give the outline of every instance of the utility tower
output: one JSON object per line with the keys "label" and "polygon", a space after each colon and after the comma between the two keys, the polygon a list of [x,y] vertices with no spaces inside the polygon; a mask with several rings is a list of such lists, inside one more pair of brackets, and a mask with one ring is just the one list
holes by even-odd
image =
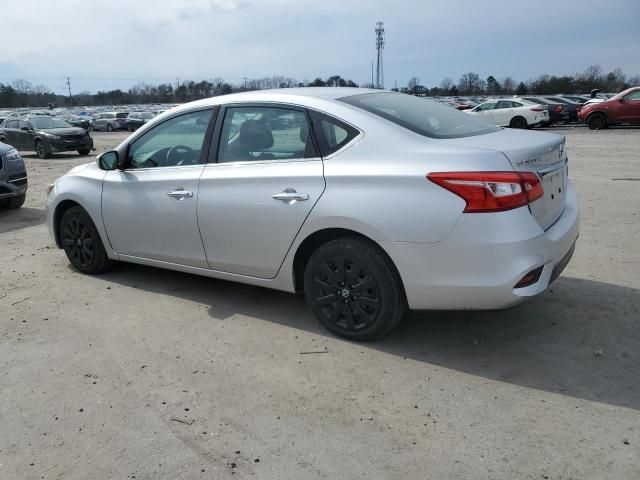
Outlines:
{"label": "utility tower", "polygon": [[385,36],[384,23],[380,21],[377,21],[375,30],[376,36],[377,60],[377,64],[376,79],[375,88],[382,89],[384,88],[384,82],[383,59],[383,50],[385,42]]}

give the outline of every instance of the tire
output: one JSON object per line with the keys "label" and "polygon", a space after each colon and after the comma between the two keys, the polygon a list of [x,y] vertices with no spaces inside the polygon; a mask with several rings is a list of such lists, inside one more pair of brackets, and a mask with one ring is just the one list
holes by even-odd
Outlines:
{"label": "tire", "polygon": [[25,203],[26,197],[26,193],[21,195],[5,199],[0,202],[0,207],[8,209],[16,209],[21,207]]}
{"label": "tire", "polygon": [[592,130],[598,130],[603,129],[607,127],[607,120],[605,115],[601,113],[594,113],[587,118],[587,122],[588,127]]}
{"label": "tire", "polygon": [[113,132],[114,129],[112,125],[111,124],[107,124],[106,129],[107,132]]}
{"label": "tire", "polygon": [[48,152],[44,143],[40,140],[36,140],[34,144],[34,148],[38,157],[41,159],[45,159],[50,157],[50,153]]}
{"label": "tire", "polygon": [[78,152],[79,155],[84,156],[85,156],[89,155],[91,150],[89,149],[79,149]]}
{"label": "tire", "polygon": [[528,128],[528,125],[526,119],[520,116],[518,116],[511,119],[509,126],[511,128],[524,129]]}
{"label": "tire", "polygon": [[74,268],[83,273],[90,274],[97,274],[105,271],[112,266],[113,261],[108,258],[97,229],[86,211],[81,206],[74,206],[65,211],[59,225],[59,231],[61,243],[70,262]]}
{"label": "tire", "polygon": [[311,256],[305,268],[304,279],[304,291],[308,306],[322,325],[334,334],[352,340],[363,341],[381,338],[392,330],[402,319],[407,309],[406,301],[401,281],[393,263],[377,245],[357,237],[342,237],[330,241],[318,248]]}

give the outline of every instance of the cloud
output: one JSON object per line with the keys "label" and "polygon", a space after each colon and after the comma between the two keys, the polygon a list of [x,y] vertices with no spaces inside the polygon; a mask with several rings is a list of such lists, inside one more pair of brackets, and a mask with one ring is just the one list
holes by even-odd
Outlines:
{"label": "cloud", "polygon": [[510,75],[519,80],[545,73],[572,73],[599,62],[607,71],[619,66],[629,74],[640,74],[637,53],[640,49],[640,31],[637,27],[640,7],[638,0],[619,0],[606,5],[596,0],[539,0],[524,10],[522,1],[486,0],[475,2],[463,0],[370,0],[353,1],[337,0],[112,0],[100,3],[75,0],[52,3],[39,0],[2,0],[3,37],[21,39],[0,50],[0,82],[19,75],[61,91],[63,77],[69,75],[78,89],[126,88],[141,81],[153,82],[219,77],[238,84],[245,77],[283,75],[305,80],[339,74],[359,82],[368,82],[375,53],[374,29],[376,20],[384,20],[388,39],[384,52],[386,86],[404,85],[409,77],[418,76],[425,85],[437,85],[446,76],[456,79],[464,72],[475,71],[484,77]]}

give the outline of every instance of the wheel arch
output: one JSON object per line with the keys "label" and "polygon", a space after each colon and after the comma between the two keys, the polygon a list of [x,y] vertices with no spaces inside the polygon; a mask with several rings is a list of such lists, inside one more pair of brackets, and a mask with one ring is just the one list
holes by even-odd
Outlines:
{"label": "wheel arch", "polygon": [[296,292],[302,292],[304,285],[304,271],[307,263],[313,253],[321,246],[329,241],[339,238],[350,236],[357,237],[376,245],[387,258],[392,266],[400,282],[401,293],[406,296],[403,280],[397,267],[391,257],[381,244],[364,234],[347,228],[324,228],[310,233],[298,246],[294,255],[292,269],[294,288]]}

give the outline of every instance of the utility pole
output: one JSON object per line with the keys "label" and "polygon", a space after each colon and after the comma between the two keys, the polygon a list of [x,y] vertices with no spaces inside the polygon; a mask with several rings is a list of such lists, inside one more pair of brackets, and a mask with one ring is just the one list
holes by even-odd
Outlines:
{"label": "utility pole", "polygon": [[176,88],[177,90],[180,86],[180,78],[178,77],[176,77]]}
{"label": "utility pole", "polygon": [[374,88],[375,88],[374,77],[374,62],[372,59],[371,66],[371,87]]}
{"label": "utility pole", "polygon": [[381,20],[376,23],[376,30],[375,28],[376,38],[377,58],[377,62],[376,81],[375,88],[382,89],[384,88],[384,82],[383,59],[383,50],[385,42],[385,33],[384,24]]}
{"label": "utility pole", "polygon": [[245,77],[247,76],[243,77],[244,81],[244,88],[246,91],[247,87],[247,77]]}
{"label": "utility pole", "polygon": [[66,79],[66,84],[68,88],[69,99],[71,99],[72,98],[71,87],[70,77],[67,76]]}

